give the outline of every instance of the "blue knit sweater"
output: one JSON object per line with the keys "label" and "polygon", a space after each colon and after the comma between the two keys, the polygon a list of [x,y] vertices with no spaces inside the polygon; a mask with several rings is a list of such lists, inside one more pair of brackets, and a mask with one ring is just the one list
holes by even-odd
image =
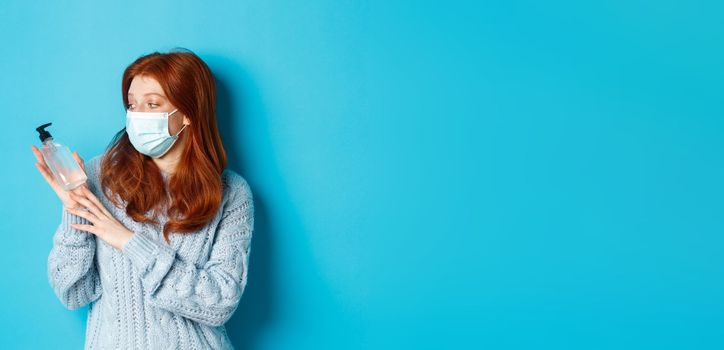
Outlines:
{"label": "blue knit sweater", "polygon": [[[100,154],[86,162],[89,188],[115,217],[135,234],[121,250],[116,249],[94,235],[71,227],[71,223],[89,223],[84,219],[63,210],[60,224],[53,238],[53,245],[48,258],[48,275],[50,284],[63,305],[71,311],[89,305],[84,349],[233,349],[224,325],[236,310],[246,284],[254,217],[254,209],[252,193],[245,179],[227,168],[221,176],[224,190],[222,205],[214,219],[203,228],[191,234],[170,234],[170,245],[164,241],[161,230],[168,217],[162,216],[159,225],[137,223],[125,214],[125,209],[113,206],[100,190]],[[169,175],[163,172],[164,180],[168,181]]]}

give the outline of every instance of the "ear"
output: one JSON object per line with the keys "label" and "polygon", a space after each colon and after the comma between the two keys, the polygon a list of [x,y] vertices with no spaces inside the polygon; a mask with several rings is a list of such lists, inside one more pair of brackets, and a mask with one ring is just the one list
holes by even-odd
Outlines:
{"label": "ear", "polygon": [[190,125],[191,123],[190,124],[190,119],[186,116],[184,114],[183,121],[183,125]]}

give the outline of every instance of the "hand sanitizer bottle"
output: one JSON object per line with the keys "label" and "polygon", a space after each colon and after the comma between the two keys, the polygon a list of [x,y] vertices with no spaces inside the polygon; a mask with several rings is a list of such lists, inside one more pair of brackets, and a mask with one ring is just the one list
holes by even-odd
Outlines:
{"label": "hand sanitizer bottle", "polygon": [[59,143],[55,142],[52,135],[44,129],[53,123],[47,123],[36,128],[40,135],[39,135],[42,145],[40,151],[45,161],[58,183],[64,190],[69,191],[81,185],[86,182],[87,176],[73,156],[68,147]]}

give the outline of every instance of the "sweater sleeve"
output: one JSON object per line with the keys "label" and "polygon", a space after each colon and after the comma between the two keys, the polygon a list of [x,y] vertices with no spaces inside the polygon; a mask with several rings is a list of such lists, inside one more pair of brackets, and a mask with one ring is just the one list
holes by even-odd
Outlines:
{"label": "sweater sleeve", "polygon": [[88,224],[87,220],[70,213],[63,209],[61,223],[53,238],[53,244],[48,259],[48,274],[49,282],[56,295],[67,309],[74,310],[82,307],[96,300],[101,296],[102,290],[99,275],[95,261],[96,240],[94,235],[72,228],[70,223]]}
{"label": "sweater sleeve", "polygon": [[246,184],[243,193],[227,206],[218,225],[209,259],[201,268],[177,258],[175,250],[160,240],[139,231],[127,242],[122,251],[140,273],[142,283],[149,292],[150,302],[157,307],[206,325],[217,326],[225,324],[231,317],[235,311],[246,285],[250,245],[252,235],[254,208],[252,195]]}

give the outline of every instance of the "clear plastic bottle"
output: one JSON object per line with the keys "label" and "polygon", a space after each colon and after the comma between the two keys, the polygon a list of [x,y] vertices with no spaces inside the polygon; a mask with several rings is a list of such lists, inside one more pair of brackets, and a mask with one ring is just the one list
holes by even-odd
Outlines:
{"label": "clear plastic bottle", "polygon": [[40,151],[45,161],[58,183],[64,190],[69,191],[81,185],[86,182],[87,176],[73,156],[69,148],[59,143],[55,142],[52,135],[44,129],[53,123],[47,123],[36,128],[40,135],[39,135],[42,145]]}

